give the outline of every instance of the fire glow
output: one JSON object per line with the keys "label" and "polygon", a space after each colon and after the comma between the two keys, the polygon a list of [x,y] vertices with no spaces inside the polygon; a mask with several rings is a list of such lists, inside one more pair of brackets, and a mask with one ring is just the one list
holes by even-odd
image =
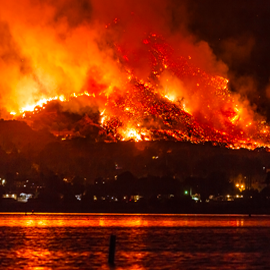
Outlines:
{"label": "fire glow", "polygon": [[[49,27],[44,30],[44,38],[40,40],[41,46],[51,49],[53,53],[48,54],[43,62],[39,59],[44,55],[37,50],[39,44],[28,45],[34,40],[33,36],[38,36],[39,28],[29,28],[23,32],[20,25],[28,24],[28,19],[13,26],[10,31],[18,36],[17,44],[26,42],[26,46],[22,50],[22,55],[33,55],[31,75],[24,76],[14,87],[18,92],[16,106],[12,102],[6,107],[12,117],[28,121],[30,117],[28,112],[37,115],[52,101],[67,102],[71,99],[87,96],[95,99],[100,113],[98,126],[111,136],[111,141],[143,141],[164,140],[187,141],[194,143],[200,143],[211,142],[215,145],[220,145],[234,149],[244,148],[251,149],[262,147],[270,149],[269,127],[261,116],[257,115],[251,108],[248,102],[239,95],[230,91],[228,87],[228,79],[208,73],[200,67],[195,66],[193,61],[196,57],[188,53],[186,57],[180,56],[178,51],[158,33],[142,31],[138,35],[135,46],[132,37],[128,36],[131,40],[117,39],[113,29],[126,33],[121,24],[121,20],[116,17],[109,22],[98,27],[102,34],[83,23],[73,27],[70,35],[66,35],[68,22],[64,20],[54,29],[55,37]],[[47,9],[48,17],[52,16],[54,9]],[[21,69],[27,70],[27,64],[21,64]],[[21,40],[20,32],[24,33],[25,38]],[[41,17],[45,24],[49,18]],[[13,8],[8,7],[8,1],[6,7],[13,13]],[[3,12],[3,19],[10,20]],[[94,1],[93,5],[99,6],[98,2]],[[32,16],[29,21],[37,19]],[[100,35],[106,37],[101,40]]]}
{"label": "fire glow", "polygon": [[[111,134],[115,141],[135,140],[134,141],[164,140],[189,141],[196,143],[210,142],[235,149],[243,148],[254,149],[260,147],[269,147],[269,127],[262,121],[255,121],[250,113],[227,88],[228,80],[221,77],[209,76],[204,72],[188,64],[188,60],[181,58],[174,60],[166,55],[162,50],[168,46],[163,40],[155,36],[149,36],[148,46],[150,50],[154,50],[156,54],[152,60],[152,72],[146,82],[132,74],[130,70],[126,71],[127,81],[119,95],[117,88],[106,94],[106,100],[104,108],[100,114],[100,125],[106,132]],[[46,99],[41,99],[34,104],[21,108],[21,113],[28,111],[36,112],[43,108],[49,102],[53,100],[65,101],[80,96],[91,96],[95,98],[96,89],[92,89],[93,93],[85,91],[79,94],[72,94],[67,98],[62,95]],[[170,85],[170,79],[178,80],[183,88],[186,81],[191,85],[189,89],[184,89],[182,93],[174,85]],[[197,106],[196,99],[204,106],[199,114],[197,110],[192,109],[193,103]],[[184,91],[193,93],[191,99]],[[166,81],[165,87],[162,78],[165,75]],[[164,75],[165,70],[170,72]],[[173,88],[172,95],[169,91]]]}

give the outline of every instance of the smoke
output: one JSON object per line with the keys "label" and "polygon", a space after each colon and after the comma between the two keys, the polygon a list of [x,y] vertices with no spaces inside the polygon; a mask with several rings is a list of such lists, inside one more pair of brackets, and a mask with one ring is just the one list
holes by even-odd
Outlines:
{"label": "smoke", "polygon": [[27,1],[23,0],[18,3],[13,1],[2,1],[0,14],[1,24],[0,32],[2,41],[0,49],[1,54],[0,71],[2,76],[0,80],[1,94],[1,107],[5,107],[9,111],[16,111],[42,98],[47,98],[62,94],[67,95],[80,92],[85,85],[88,78],[89,70],[95,68],[100,83],[113,87],[121,81],[121,76],[117,76],[118,68],[108,47],[100,49],[98,41],[106,29],[95,20],[91,20],[91,4],[85,1],[66,1]]}
{"label": "smoke", "polygon": [[[188,29],[194,33],[199,40],[205,40],[213,50],[214,54],[226,64],[229,68],[227,77],[230,82],[231,91],[240,93],[248,98],[249,102],[252,106],[256,105],[256,112],[261,113],[270,119],[269,98],[267,90],[269,81],[269,67],[270,60],[268,51],[270,43],[266,33],[269,33],[270,27],[267,22],[270,15],[270,11],[266,2],[253,0],[249,1],[248,6],[245,0],[233,1],[234,0],[220,1],[209,0],[201,1],[192,1],[187,1],[187,9],[189,13],[188,22]],[[244,81],[252,82],[249,86]]]}
{"label": "smoke", "polygon": [[[57,95],[68,95],[86,90],[95,92],[96,96],[110,93],[115,89],[122,92],[127,78],[122,74],[129,68],[139,79],[145,79],[152,73],[148,48],[141,42],[151,33],[156,33],[164,37],[179,55],[186,57],[191,55],[193,63],[211,73],[226,75],[226,67],[221,61],[216,59],[207,43],[203,41],[199,41],[187,31],[185,26],[187,13],[185,2],[180,4],[173,1],[141,1],[132,0],[128,1],[120,0],[114,1],[60,0],[34,1],[26,0],[18,1],[2,0],[1,4],[0,17],[0,70],[1,74],[0,83],[0,97],[1,111],[17,112],[29,104],[34,104],[38,99],[53,97]],[[96,89],[96,85],[103,86]],[[100,103],[105,102],[103,97]]]}

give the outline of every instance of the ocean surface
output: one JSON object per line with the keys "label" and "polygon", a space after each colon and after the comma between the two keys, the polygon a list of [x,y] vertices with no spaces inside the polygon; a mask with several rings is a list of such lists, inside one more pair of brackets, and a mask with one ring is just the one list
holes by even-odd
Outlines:
{"label": "ocean surface", "polygon": [[[38,213],[25,215],[24,213],[6,213],[0,215],[0,269],[113,269],[117,270],[124,269],[230,269],[270,269],[270,216],[212,215],[185,215],[97,214],[44,214]],[[115,265],[111,267],[108,263],[109,242],[111,234],[116,235]]]}

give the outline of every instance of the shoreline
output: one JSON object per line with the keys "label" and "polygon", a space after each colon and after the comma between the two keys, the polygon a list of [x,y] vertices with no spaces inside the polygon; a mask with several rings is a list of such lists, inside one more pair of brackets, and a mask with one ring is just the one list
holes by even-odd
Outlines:
{"label": "shoreline", "polygon": [[116,213],[123,214],[228,214],[251,215],[270,215],[270,206],[267,204],[257,205],[259,204],[229,202],[209,203],[174,204],[161,204],[151,205],[136,203],[97,203],[85,204],[80,202],[76,203],[59,203],[53,204],[36,202],[19,203],[15,201],[14,202],[4,203],[0,203],[0,213],[10,212],[37,213],[35,212],[46,213],[91,213],[95,214],[99,213],[110,214]]}

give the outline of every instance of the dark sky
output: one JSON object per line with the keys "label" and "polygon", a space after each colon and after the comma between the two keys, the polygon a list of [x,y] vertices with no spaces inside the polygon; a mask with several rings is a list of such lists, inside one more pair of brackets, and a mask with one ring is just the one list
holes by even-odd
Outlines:
{"label": "dark sky", "polygon": [[261,1],[229,0],[223,1],[206,0],[202,1],[187,1],[188,19],[188,29],[196,35],[198,39],[206,40],[216,56],[222,60],[229,68],[228,76],[229,76],[231,90],[239,92],[243,95],[246,95],[252,104],[257,106],[257,111],[262,114],[267,115],[269,122],[270,118],[270,93],[269,82],[270,60],[269,47],[270,49],[270,1]]}

